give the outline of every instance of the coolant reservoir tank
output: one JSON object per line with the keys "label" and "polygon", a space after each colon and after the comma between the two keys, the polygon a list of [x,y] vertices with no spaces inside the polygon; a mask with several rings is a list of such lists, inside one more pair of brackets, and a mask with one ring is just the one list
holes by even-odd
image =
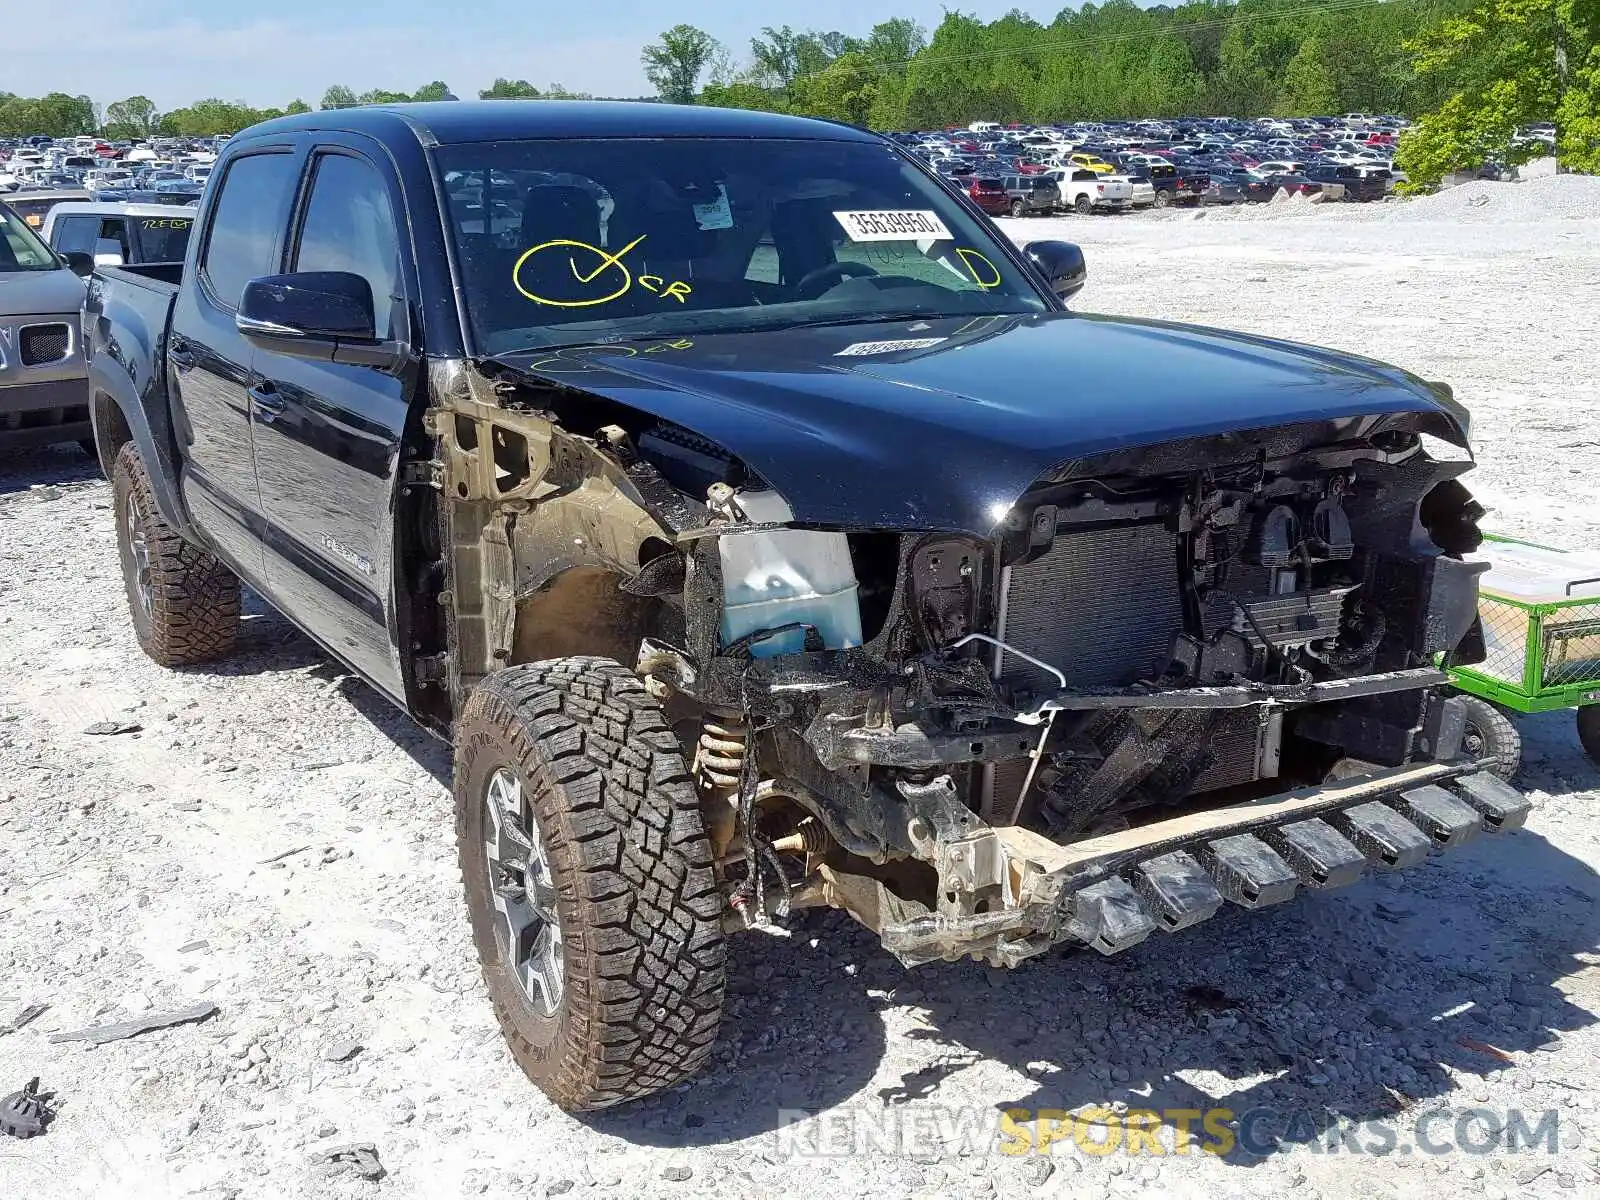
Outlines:
{"label": "coolant reservoir tank", "polygon": [[[828,650],[861,646],[862,633],[856,580],[846,534],[796,530],[728,534],[719,540],[724,596],[721,640],[724,647],[753,633],[794,624],[815,626]],[[753,524],[792,521],[793,511],[778,493],[771,491],[741,491],[736,500]],[[762,658],[803,651],[806,631],[802,628],[752,642],[751,655]]]}

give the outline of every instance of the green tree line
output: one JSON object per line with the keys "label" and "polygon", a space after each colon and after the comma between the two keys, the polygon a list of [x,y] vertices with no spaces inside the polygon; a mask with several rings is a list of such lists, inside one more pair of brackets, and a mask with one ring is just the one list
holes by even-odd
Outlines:
{"label": "green tree line", "polygon": [[1352,111],[1413,116],[1418,125],[1402,142],[1399,159],[1420,186],[1494,156],[1514,163],[1547,151],[1540,143],[1516,141],[1517,128],[1547,121],[1555,125],[1558,155],[1568,169],[1600,172],[1600,0],[1215,0],[1142,8],[1128,0],[1064,9],[1047,25],[1015,9],[991,23],[950,11],[931,33],[903,18],[877,25],[865,39],[830,31],[766,27],[741,63],[705,32],[680,24],[643,50],[642,62],[663,99],[792,112],[882,129],[925,129],[965,125],[974,120],[1034,123],[1191,115],[1308,116]]}
{"label": "green tree line", "polygon": [[[0,136],[46,135],[57,138],[96,134],[114,140],[137,140],[153,136],[200,137],[234,133],[258,122],[285,115],[312,111],[312,106],[298,97],[281,108],[258,108],[239,101],[207,98],[162,114],[148,97],[137,95],[107,105],[102,113],[89,97],[54,93],[38,98],[22,97],[0,90]],[[375,89],[359,94],[344,84],[327,88],[318,107],[332,109],[374,104],[454,99],[448,84],[435,80],[411,92]],[[525,80],[500,79],[478,93],[480,98],[592,99],[589,94],[571,91],[558,82],[541,89]]]}
{"label": "green tree line", "polygon": [[1237,0],[1140,7],[1131,0],[1064,9],[1047,25],[1016,9],[991,22],[950,11],[930,34],[907,19],[884,22],[863,39],[827,32],[768,27],[753,43],[743,64],[716,70],[728,53],[697,30],[680,25],[644,51],[646,62],[677,49],[680,75],[686,74],[687,52],[699,50],[705,80],[697,95],[708,102],[787,110],[889,129],[947,127],[982,120],[1032,123],[1192,115],[1307,115],[1349,111],[1413,114],[1429,110],[1445,98],[1442,82],[1418,73],[1409,43],[1438,22],[1463,10],[1465,0]]}

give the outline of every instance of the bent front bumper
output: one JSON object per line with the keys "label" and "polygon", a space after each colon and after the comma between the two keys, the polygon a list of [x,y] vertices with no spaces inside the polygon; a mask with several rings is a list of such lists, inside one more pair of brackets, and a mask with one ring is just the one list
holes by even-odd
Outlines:
{"label": "bent front bumper", "polygon": [[1229,807],[1205,810],[1064,846],[1020,827],[987,827],[949,796],[922,788],[916,798],[926,837],[918,849],[940,872],[937,910],[896,895],[875,879],[822,866],[810,901],[840,906],[881,935],[883,945],[907,965],[971,957],[1012,967],[1060,942],[1076,942],[1108,954],[1131,948],[1156,931],[1176,932],[1208,919],[1225,901],[1255,909],[1287,900],[1299,887],[1330,888],[1354,882],[1370,867],[1398,870],[1485,833],[1519,829],[1530,811],[1529,801],[1474,760],[1454,760],[1375,770]]}

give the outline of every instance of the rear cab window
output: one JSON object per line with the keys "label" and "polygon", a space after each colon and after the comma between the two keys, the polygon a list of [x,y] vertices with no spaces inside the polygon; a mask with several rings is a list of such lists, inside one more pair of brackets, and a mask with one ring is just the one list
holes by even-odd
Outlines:
{"label": "rear cab window", "polygon": [[132,219],[137,238],[139,261],[154,263],[180,262],[185,259],[194,221],[192,217],[162,217],[144,216]]}

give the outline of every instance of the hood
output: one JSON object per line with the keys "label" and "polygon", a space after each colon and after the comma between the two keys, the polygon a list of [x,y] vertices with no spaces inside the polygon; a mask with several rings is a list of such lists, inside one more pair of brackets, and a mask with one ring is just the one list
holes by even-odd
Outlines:
{"label": "hood", "polygon": [[84,280],[66,268],[47,271],[0,271],[0,317],[71,314],[80,311],[86,293]]}
{"label": "hood", "polygon": [[861,528],[963,531],[986,537],[1013,502],[1049,469],[1083,456],[1235,430],[1402,413],[1434,414],[1433,430],[1465,445],[1465,413],[1439,388],[1389,366],[1332,351],[1189,326],[1066,313],[958,318],[689,337],[653,344],[643,341],[496,356],[496,361],[536,381],[555,383],[628,405],[694,431],[733,452],[786,498],[800,523]]}

